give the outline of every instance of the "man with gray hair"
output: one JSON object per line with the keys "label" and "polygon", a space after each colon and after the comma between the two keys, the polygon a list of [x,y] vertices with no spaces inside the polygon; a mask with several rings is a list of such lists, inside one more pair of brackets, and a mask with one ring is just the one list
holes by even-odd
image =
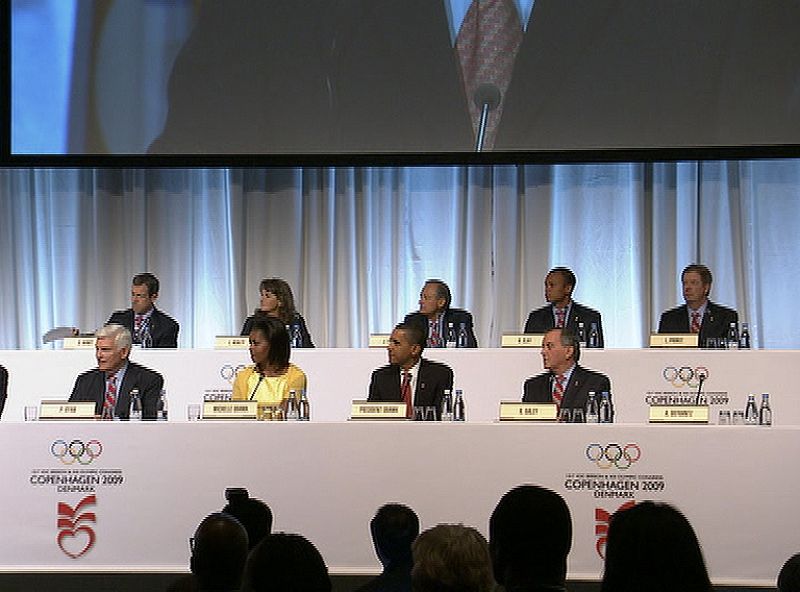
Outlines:
{"label": "man with gray hair", "polygon": [[158,373],[128,360],[132,342],[130,330],[119,325],[111,324],[103,327],[96,332],[95,356],[99,367],[83,373],[77,378],[69,400],[73,402],[80,401],[95,401],[97,415],[104,419],[128,419],[132,389],[138,389],[142,406],[142,419],[156,419],[158,405],[163,384],[163,377]]}

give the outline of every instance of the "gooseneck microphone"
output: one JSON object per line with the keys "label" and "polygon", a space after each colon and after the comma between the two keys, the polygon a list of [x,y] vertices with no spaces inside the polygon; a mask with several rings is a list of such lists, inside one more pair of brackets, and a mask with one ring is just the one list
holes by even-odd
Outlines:
{"label": "gooseneck microphone", "polygon": [[486,129],[490,112],[496,108],[499,104],[501,99],[501,93],[497,86],[491,83],[483,83],[476,90],[473,97],[474,102],[480,111],[480,116],[476,139],[476,143],[475,152],[482,152],[485,139]]}
{"label": "gooseneck microphone", "polygon": [[260,385],[264,378],[264,374],[260,373],[259,379],[249,398],[252,401]]}
{"label": "gooseneck microphone", "polygon": [[707,378],[706,372],[698,371],[697,376],[699,380],[698,391],[696,396],[696,400],[695,405],[700,405],[700,401],[702,388],[704,383]]}

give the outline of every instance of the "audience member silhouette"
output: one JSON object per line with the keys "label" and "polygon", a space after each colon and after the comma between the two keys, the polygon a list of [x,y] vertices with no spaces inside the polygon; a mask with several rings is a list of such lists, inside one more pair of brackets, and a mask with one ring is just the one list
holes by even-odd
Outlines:
{"label": "audience member silhouette", "polygon": [[331,592],[331,584],[326,566],[322,557],[314,545],[302,536],[297,534],[275,533],[264,538],[251,552],[244,570],[241,592]]}
{"label": "audience member silhouette", "polygon": [[419,532],[419,519],[415,512],[407,506],[396,503],[388,503],[379,508],[369,525],[376,554],[384,569],[381,574],[357,590],[357,592],[411,592],[411,571],[413,563],[411,547]]}
{"label": "audience member silhouette", "polygon": [[217,592],[238,590],[248,553],[248,542],[246,530],[234,517],[221,513],[213,513],[203,519],[191,540],[191,549],[190,568],[200,592],[213,591]]}
{"label": "audience member silhouette", "polygon": [[271,510],[267,504],[260,500],[251,498],[245,489],[233,489],[226,492],[228,503],[221,512],[234,516],[244,527],[247,532],[250,551],[254,548],[271,532],[273,517]]}
{"label": "audience member silhouette", "polygon": [[441,524],[422,532],[413,544],[412,592],[490,592],[494,586],[488,545],[485,538],[474,528],[462,525]]}
{"label": "audience member silhouette", "polygon": [[489,519],[489,542],[494,578],[508,592],[526,592],[561,591],[565,590],[567,556],[571,550],[572,538],[572,522],[569,509],[561,496],[550,490],[536,485],[521,485],[504,494]]}
{"label": "audience member silhouette", "polygon": [[616,513],[611,517],[605,554],[605,568],[600,592],[710,592],[712,588],[697,537],[689,522],[682,513],[668,504],[647,501]]}
{"label": "audience member silhouette", "polygon": [[783,566],[778,576],[777,585],[778,592],[800,592],[800,552],[787,560]]}

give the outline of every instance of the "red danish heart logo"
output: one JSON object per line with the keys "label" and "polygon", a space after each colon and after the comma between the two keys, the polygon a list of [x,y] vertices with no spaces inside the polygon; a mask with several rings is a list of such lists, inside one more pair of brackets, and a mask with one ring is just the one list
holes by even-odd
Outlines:
{"label": "red danish heart logo", "polygon": [[83,525],[73,530],[63,530],[59,532],[57,539],[58,545],[61,550],[72,559],[76,559],[90,550],[94,544],[95,540],[95,533],[90,527]]}
{"label": "red danish heart logo", "polygon": [[79,513],[84,506],[96,504],[96,496],[92,494],[83,498],[74,508],[65,502],[58,502],[58,511],[57,528],[60,529],[57,536],[57,543],[60,549],[68,556],[73,559],[77,559],[89,551],[94,545],[96,538],[94,530],[90,526],[80,523],[89,522],[96,523],[96,514],[92,512]]}

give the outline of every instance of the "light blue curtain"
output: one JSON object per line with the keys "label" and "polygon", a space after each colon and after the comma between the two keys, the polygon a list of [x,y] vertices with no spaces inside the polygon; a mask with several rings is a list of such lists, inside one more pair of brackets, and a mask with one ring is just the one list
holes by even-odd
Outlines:
{"label": "light blue curtain", "polygon": [[682,302],[679,275],[685,264],[701,260],[715,272],[711,299],[738,309],[742,320],[749,321],[758,347],[799,348],[794,328],[800,325],[791,280],[800,262],[800,161],[766,161],[454,167],[257,169],[0,169],[0,257],[5,281],[0,284],[0,348],[39,348],[44,331],[64,324],[90,331],[103,324],[113,310],[128,307],[131,276],[147,269],[163,281],[158,305],[181,322],[180,344],[184,347],[212,347],[214,335],[238,333],[243,320],[258,303],[257,287],[261,277],[283,276],[291,285],[318,347],[365,346],[370,333],[386,332],[416,305],[425,278],[440,277],[452,287],[454,305],[473,311],[480,345],[498,346],[501,334],[520,330],[529,311],[543,304],[543,278],[551,266],[567,265],[577,273],[576,300],[602,311],[608,347],[642,347],[663,310]]}

